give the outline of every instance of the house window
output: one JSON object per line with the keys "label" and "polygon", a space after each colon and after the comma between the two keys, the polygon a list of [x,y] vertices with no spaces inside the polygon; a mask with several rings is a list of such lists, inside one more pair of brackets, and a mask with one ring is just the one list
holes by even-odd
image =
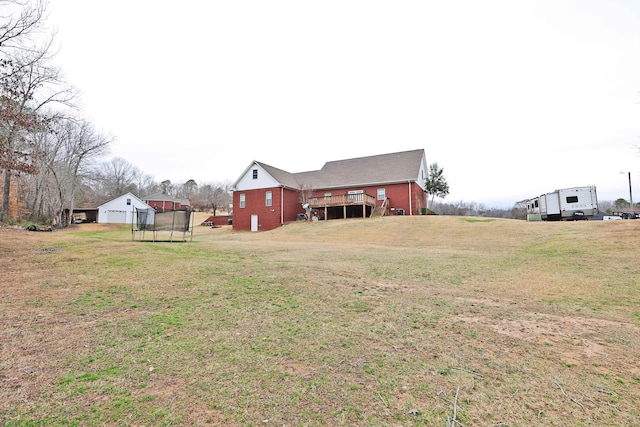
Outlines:
{"label": "house window", "polygon": [[253,169],[252,174],[253,172],[253,179],[258,179],[258,169]]}
{"label": "house window", "polygon": [[384,200],[386,199],[386,195],[385,188],[378,188],[377,191],[377,200]]}
{"label": "house window", "polygon": [[239,195],[239,207],[241,208],[245,208],[246,201],[244,192]]}
{"label": "house window", "polygon": [[328,192],[326,192],[325,194],[324,192],[324,197],[331,197],[332,193]]}
{"label": "house window", "polygon": [[131,199],[129,198],[127,200],[126,198],[126,203],[129,207],[131,204]]}
{"label": "house window", "polygon": [[270,191],[266,191],[265,196],[265,205],[268,206],[272,206],[272,192]]}

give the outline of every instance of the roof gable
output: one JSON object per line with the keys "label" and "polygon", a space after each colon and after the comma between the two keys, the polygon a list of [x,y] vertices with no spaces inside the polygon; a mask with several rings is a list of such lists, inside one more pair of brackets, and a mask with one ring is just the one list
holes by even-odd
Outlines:
{"label": "roof gable", "polygon": [[126,199],[132,199],[133,206],[141,208],[152,208],[142,200],[133,194],[129,192],[122,195],[118,196],[98,205],[98,208],[108,207],[112,207],[117,205],[121,202],[126,204]]}
{"label": "roof gable", "polygon": [[245,170],[238,180],[234,183],[233,187],[237,190],[248,190],[262,188],[267,188],[283,186],[287,186],[287,184],[293,184],[295,189],[295,179],[292,178],[292,174],[257,161],[253,161]]}

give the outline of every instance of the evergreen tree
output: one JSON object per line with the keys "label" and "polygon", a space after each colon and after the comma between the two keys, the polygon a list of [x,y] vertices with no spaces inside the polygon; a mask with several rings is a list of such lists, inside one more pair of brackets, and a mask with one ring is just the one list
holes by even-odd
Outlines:
{"label": "evergreen tree", "polygon": [[435,198],[435,197],[442,198],[446,197],[449,193],[449,186],[445,177],[443,173],[443,168],[440,168],[436,162],[429,165],[429,171],[427,179],[425,181],[425,188],[428,195],[431,195],[431,206]]}

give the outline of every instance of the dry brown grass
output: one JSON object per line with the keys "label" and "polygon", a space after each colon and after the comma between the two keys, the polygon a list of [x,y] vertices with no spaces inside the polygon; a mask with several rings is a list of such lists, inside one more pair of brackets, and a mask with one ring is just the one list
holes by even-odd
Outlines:
{"label": "dry brown grass", "polygon": [[90,225],[48,234],[0,230],[0,267],[4,273],[0,290],[0,417],[6,425],[505,425],[632,425],[637,421],[640,379],[640,295],[637,250],[640,239],[640,221],[544,223],[450,217],[389,217],[380,219],[297,223],[264,233],[235,233],[229,228],[195,227],[193,243],[132,243],[128,228]]}

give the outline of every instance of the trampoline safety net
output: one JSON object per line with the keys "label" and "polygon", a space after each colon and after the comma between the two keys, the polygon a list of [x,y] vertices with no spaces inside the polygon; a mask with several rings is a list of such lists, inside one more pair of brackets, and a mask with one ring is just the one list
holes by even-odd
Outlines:
{"label": "trampoline safety net", "polygon": [[[153,208],[143,209],[136,208],[132,228],[132,238],[136,238],[137,233],[140,240],[163,241],[173,241],[173,232],[182,233],[182,240],[186,242],[186,234],[190,233],[192,238],[193,225],[192,224],[192,211],[188,210],[171,211],[163,212],[156,212]],[[160,236],[157,232],[170,232],[169,236],[164,235]],[[145,232],[151,232],[151,239],[145,237]]]}

